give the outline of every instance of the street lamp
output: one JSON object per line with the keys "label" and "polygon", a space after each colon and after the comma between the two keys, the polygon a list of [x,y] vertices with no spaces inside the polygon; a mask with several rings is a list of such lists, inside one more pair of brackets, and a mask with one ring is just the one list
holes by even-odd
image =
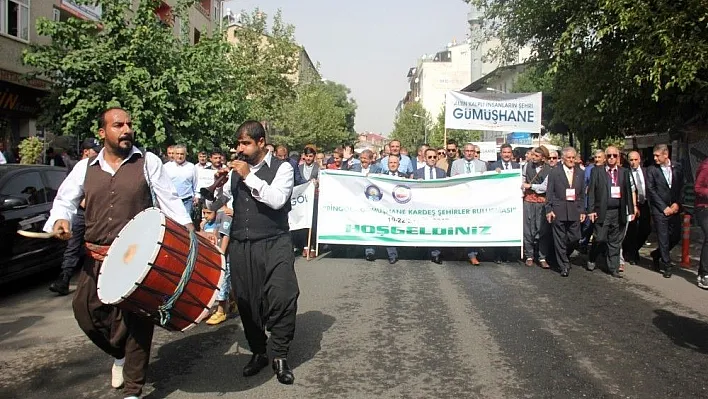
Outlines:
{"label": "street lamp", "polygon": [[423,120],[424,132],[424,144],[427,144],[427,121],[425,117],[415,114],[412,115],[412,116]]}

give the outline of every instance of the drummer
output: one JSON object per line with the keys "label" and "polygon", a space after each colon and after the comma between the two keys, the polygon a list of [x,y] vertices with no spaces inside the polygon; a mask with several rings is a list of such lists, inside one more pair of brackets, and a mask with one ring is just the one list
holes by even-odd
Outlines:
{"label": "drummer", "polygon": [[129,312],[124,312],[114,306],[102,304],[97,295],[97,281],[99,269],[109,247],[120,231],[136,214],[152,206],[151,188],[154,193],[159,207],[169,217],[193,231],[191,220],[179,198],[169,177],[165,172],[160,158],[149,152],[144,153],[134,146],[135,139],[130,115],[122,108],[109,108],[101,113],[98,120],[98,135],[103,141],[103,147],[96,157],[80,161],[60,186],[44,230],[55,233],[59,238],[66,240],[71,237],[70,226],[80,200],[84,197],[86,202],[85,210],[87,258],[81,271],[73,301],[74,315],[80,327],[94,344],[114,358],[111,382],[113,388],[123,387],[125,398],[139,398],[145,384],[154,327],[152,323]]}
{"label": "drummer", "polygon": [[280,384],[290,384],[294,383],[294,375],[287,362],[289,348],[294,335],[299,291],[294,265],[294,256],[289,232],[288,215],[293,184],[293,169],[291,165],[276,158],[272,151],[266,151],[264,126],[257,121],[246,121],[236,131],[238,138],[236,149],[245,160],[235,160],[231,162],[233,177],[230,185],[224,186],[224,195],[233,199],[234,212],[230,233],[229,255],[232,272],[231,277],[245,334],[253,355],[243,370],[243,375],[247,377],[255,375],[269,364],[266,348],[266,329],[270,331],[272,358],[272,367]]}

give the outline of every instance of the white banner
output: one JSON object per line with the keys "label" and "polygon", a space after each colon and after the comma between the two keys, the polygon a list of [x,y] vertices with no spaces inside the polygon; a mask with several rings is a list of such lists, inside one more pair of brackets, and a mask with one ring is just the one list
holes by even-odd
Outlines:
{"label": "white banner", "polygon": [[542,107],[542,93],[512,93],[482,92],[467,92],[449,91],[446,96],[445,117],[445,129],[501,131],[506,132],[525,132],[540,133],[541,129]]}
{"label": "white banner", "polygon": [[520,170],[513,171],[491,172],[475,176],[465,175],[436,180],[411,180],[382,175],[364,175],[352,172],[334,171],[320,171],[320,184],[317,231],[318,243],[362,245],[457,247],[522,246],[522,199]]}
{"label": "white banner", "polygon": [[315,195],[315,185],[313,181],[294,187],[291,197],[291,204],[292,208],[288,215],[290,230],[309,229],[312,225],[313,212]]}
{"label": "white banner", "polygon": [[480,160],[487,162],[493,162],[497,161],[497,157],[496,142],[471,142],[475,145],[480,147]]}

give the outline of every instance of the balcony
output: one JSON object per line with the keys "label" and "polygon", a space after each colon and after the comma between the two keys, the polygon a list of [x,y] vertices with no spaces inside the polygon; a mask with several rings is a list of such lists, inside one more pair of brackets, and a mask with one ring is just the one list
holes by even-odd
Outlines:
{"label": "balcony", "polygon": [[203,0],[194,4],[194,7],[207,18],[210,19],[211,1],[212,0]]}

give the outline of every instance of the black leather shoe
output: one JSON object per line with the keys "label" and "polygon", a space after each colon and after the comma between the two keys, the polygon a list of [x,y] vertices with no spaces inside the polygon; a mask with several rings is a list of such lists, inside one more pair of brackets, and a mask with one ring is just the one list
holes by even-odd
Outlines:
{"label": "black leather shoe", "polygon": [[670,278],[672,277],[672,273],[673,265],[669,264],[668,263],[665,267],[663,274],[663,277],[666,278]]}
{"label": "black leather shoe", "polygon": [[391,264],[395,264],[398,260],[398,258],[396,257],[392,257],[388,259],[390,265]]}
{"label": "black leather shoe", "polygon": [[268,363],[268,359],[266,354],[253,354],[250,360],[243,370],[243,376],[248,377],[253,376],[259,373],[263,368],[267,367]]}
{"label": "black leather shoe", "polygon": [[611,274],[612,277],[617,278],[623,278],[622,274],[621,274],[617,271],[613,271]]}
{"label": "black leather shoe", "polygon": [[70,277],[68,276],[62,275],[55,281],[49,286],[49,290],[56,293],[60,296],[65,296],[69,294],[69,285]]}
{"label": "black leather shoe", "polygon": [[375,255],[371,253],[367,253],[365,258],[366,258],[367,261],[371,262],[375,261]]}
{"label": "black leather shoe", "polygon": [[276,376],[278,381],[283,384],[290,385],[294,383],[294,375],[288,364],[286,359],[274,358],[272,363],[272,367]]}
{"label": "black leather shoe", "polygon": [[569,277],[569,271],[567,269],[563,269],[565,270],[562,270],[560,274],[562,278],[563,277]]}
{"label": "black leather shoe", "polygon": [[443,263],[442,260],[439,255],[435,256],[432,256],[431,258],[431,262],[438,264],[442,264]]}
{"label": "black leather shoe", "polygon": [[661,265],[660,258],[660,254],[655,250],[650,253],[653,263],[653,268],[657,271],[661,271]]}

